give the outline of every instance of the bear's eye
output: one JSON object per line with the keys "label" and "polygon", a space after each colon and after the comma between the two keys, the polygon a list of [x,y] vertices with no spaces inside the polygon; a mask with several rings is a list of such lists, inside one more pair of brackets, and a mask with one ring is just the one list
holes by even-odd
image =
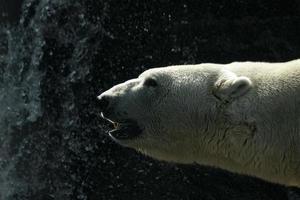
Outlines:
{"label": "bear's eye", "polygon": [[158,84],[156,80],[152,78],[148,78],[144,81],[144,85],[148,87],[156,87]]}

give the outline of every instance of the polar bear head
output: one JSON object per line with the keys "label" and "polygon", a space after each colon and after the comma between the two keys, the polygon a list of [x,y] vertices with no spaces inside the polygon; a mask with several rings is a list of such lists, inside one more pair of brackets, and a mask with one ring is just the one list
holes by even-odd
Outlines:
{"label": "polar bear head", "polygon": [[207,148],[210,141],[215,140],[218,142],[217,138],[222,128],[223,119],[222,112],[222,105],[238,100],[248,92],[251,87],[251,81],[245,77],[240,77],[230,71],[223,69],[222,65],[203,64],[201,65],[194,65],[176,66],[150,69],[144,72],[137,78],[129,80],[115,86],[98,96],[102,113],[102,117],[108,120],[114,124],[115,129],[109,133],[113,140],[122,145],[133,148],[141,152],[157,159],[185,163],[189,163],[194,162],[200,155],[205,161],[205,158],[211,156],[211,150]]}

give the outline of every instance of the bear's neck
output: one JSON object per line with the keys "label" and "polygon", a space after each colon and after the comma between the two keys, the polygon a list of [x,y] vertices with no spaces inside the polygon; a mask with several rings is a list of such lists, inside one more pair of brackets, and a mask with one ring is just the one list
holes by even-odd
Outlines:
{"label": "bear's neck", "polygon": [[[284,179],[288,184],[295,179],[300,178],[300,171],[299,167],[300,163],[300,146],[291,141],[300,141],[299,123],[295,119],[299,118],[299,106],[296,106],[297,99],[291,94],[293,106],[289,105],[289,108],[293,107],[293,110],[286,108],[280,100],[275,101],[275,108],[270,106],[260,97],[255,97],[261,99],[253,99],[245,98],[243,102],[236,102],[222,108],[215,120],[209,126],[209,131],[205,132],[206,137],[202,138],[201,145],[204,147],[195,159],[196,163],[221,168],[232,172],[256,176],[274,182],[282,182]],[[256,105],[251,106],[250,102],[260,102]],[[298,130],[298,134],[292,132]],[[280,107],[280,111],[276,109]],[[297,139],[291,137],[298,137]]]}

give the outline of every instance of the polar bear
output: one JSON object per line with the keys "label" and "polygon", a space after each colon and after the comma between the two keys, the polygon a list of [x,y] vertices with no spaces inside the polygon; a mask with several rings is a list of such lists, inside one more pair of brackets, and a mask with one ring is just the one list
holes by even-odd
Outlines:
{"label": "polar bear", "polygon": [[149,69],[136,78],[117,85],[98,96],[102,117],[110,121],[115,127],[109,134],[113,140],[120,144],[137,150],[156,159],[180,163],[198,163],[202,165],[217,167],[233,172],[257,177],[275,183],[291,186],[300,187],[300,59],[291,61],[279,63],[253,62],[236,62],[228,64],[215,64],[207,63],[195,65],[181,65]]}

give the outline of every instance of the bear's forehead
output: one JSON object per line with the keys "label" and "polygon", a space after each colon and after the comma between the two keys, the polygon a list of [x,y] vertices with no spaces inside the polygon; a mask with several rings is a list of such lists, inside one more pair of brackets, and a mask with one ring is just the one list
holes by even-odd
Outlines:
{"label": "bear's forehead", "polygon": [[200,66],[194,65],[179,65],[177,66],[170,66],[166,67],[152,68],[145,71],[141,74],[140,74],[139,78],[153,77],[168,76],[175,76],[187,74],[193,74],[197,72],[201,72]]}
{"label": "bear's forehead", "polygon": [[157,78],[155,79],[163,81],[172,80],[181,80],[181,81],[185,79],[198,80],[205,80],[208,76],[213,74],[217,71],[214,66],[202,65],[181,65],[177,66],[172,66],[156,68],[149,69],[140,74],[139,78],[143,78],[142,79],[150,77],[153,78]]}

